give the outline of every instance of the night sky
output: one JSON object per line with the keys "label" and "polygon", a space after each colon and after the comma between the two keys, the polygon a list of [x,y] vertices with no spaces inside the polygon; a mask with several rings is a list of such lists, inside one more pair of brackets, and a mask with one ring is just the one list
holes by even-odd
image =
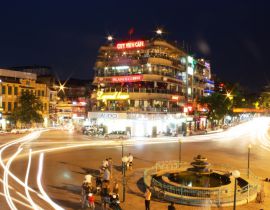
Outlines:
{"label": "night sky", "polygon": [[152,37],[157,27],[162,26],[166,32],[166,38],[172,41],[176,40],[180,43],[184,42],[188,44],[193,54],[199,57],[203,56],[211,61],[212,71],[220,78],[234,82],[238,82],[253,89],[257,89],[270,81],[270,70],[269,66],[270,48],[270,1],[230,0],[211,0],[160,1],[156,0],[132,1],[119,1],[115,0],[107,1],[82,0],[78,1],[72,0],[46,0],[42,1],[38,0],[12,0],[10,1],[1,1],[0,6],[0,66],[31,65],[35,64],[52,66],[55,72],[62,78],[70,76],[84,79],[93,77],[93,68],[99,46],[107,41],[105,39],[108,34],[112,34],[119,40],[129,38],[128,31],[132,26],[135,30],[133,38]]}

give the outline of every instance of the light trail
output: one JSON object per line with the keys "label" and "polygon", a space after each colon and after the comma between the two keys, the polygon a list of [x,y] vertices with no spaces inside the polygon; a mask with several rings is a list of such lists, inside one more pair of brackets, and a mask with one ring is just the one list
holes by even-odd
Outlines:
{"label": "light trail", "polygon": [[32,153],[32,149],[30,149],[29,152],[29,156],[27,168],[25,179],[25,186],[28,186],[26,187],[25,188],[25,193],[28,199],[28,200],[33,208],[33,209],[37,210],[41,210],[43,208],[41,208],[37,205],[34,202],[31,197],[29,192],[28,185],[28,181],[31,165]]}
{"label": "light trail", "polygon": [[6,165],[6,170],[4,172],[3,185],[5,197],[7,202],[9,206],[12,210],[17,210],[17,209],[12,200],[10,194],[9,189],[8,185],[9,187],[8,180],[8,173],[10,166],[12,162],[15,158],[22,150],[22,148],[20,148],[20,150],[19,148],[13,156],[12,154],[12,156],[9,160]]}
{"label": "light trail", "polygon": [[49,196],[48,196],[44,190],[42,185],[41,182],[42,173],[43,169],[44,153],[41,153],[39,159],[39,163],[37,179],[37,183],[39,190],[41,193],[43,197],[54,209],[59,210],[64,210],[64,209],[51,200]]}
{"label": "light trail", "polygon": [[[11,199],[19,204],[20,204],[31,209],[33,208],[29,205],[15,198],[11,197]],[[5,197],[5,194],[4,194],[0,192],[0,194],[1,196]],[[19,194],[18,193],[18,195],[19,195]]]}
{"label": "light trail", "polygon": [[[175,143],[179,142],[179,138],[181,139],[183,143],[190,142],[218,142],[224,143],[228,142],[229,146],[234,141],[239,141],[239,139],[246,139],[246,141],[240,141],[244,144],[248,144],[250,142],[257,145],[266,150],[270,151],[270,138],[268,133],[270,118],[258,118],[248,122],[240,124],[223,132],[204,135],[171,138],[172,137],[162,137],[157,139],[145,138],[137,138],[126,140],[91,140],[91,142],[75,141],[77,142],[67,141],[47,141],[34,143],[30,142],[39,137],[41,132],[37,135],[32,133],[22,138],[0,146],[0,162],[6,173],[25,188],[25,192],[28,200],[34,209],[39,209],[40,207],[31,200],[30,193],[26,193],[28,190],[37,194],[42,199],[49,204],[55,209],[62,210],[63,208],[53,202],[43,189],[41,182],[44,160],[44,152],[52,152],[71,149],[87,147],[93,147],[97,146],[111,148],[119,147],[123,144],[126,146],[132,146],[152,144],[160,144]],[[37,145],[39,146],[28,154],[24,153],[16,156],[16,160],[25,156],[29,156],[27,171],[28,177],[30,172],[31,159],[33,155],[40,154],[37,179],[37,182],[40,193],[36,192],[28,186],[28,179],[24,183],[20,180],[6,168],[4,162],[7,161],[9,162],[10,158],[2,159],[2,152],[11,146],[16,144],[20,144],[19,148],[23,146],[32,146]]]}
{"label": "light trail", "polygon": [[2,157],[2,153],[8,148],[14,145],[19,144],[25,141],[28,141],[33,140],[39,137],[41,133],[39,130],[38,132],[34,132],[23,137],[0,146],[1,150],[0,151],[0,163],[4,170],[3,189],[4,187],[5,196],[8,204],[12,210],[14,209],[15,210],[16,208],[12,202],[11,197],[10,197],[8,188],[9,186],[7,182],[9,176],[22,186],[35,193],[40,197],[43,199],[45,199],[40,194],[28,186],[23,182],[9,170],[10,165],[13,160],[20,152],[22,150],[21,145],[19,147],[16,153],[10,158],[8,158],[8,161],[6,165],[5,165],[3,160]]}

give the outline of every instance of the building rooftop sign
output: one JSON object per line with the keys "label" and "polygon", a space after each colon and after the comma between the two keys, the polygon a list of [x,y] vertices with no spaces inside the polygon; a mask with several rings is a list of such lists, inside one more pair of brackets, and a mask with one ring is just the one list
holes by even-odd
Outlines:
{"label": "building rooftop sign", "polygon": [[118,43],[116,44],[116,48],[119,50],[132,49],[137,48],[141,48],[145,46],[145,42],[142,40],[139,40],[135,41],[131,41]]}

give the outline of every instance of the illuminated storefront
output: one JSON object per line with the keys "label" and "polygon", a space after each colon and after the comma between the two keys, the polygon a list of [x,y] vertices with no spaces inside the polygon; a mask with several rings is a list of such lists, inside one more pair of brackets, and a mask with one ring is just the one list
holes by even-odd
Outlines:
{"label": "illuminated storefront", "polygon": [[182,132],[184,128],[183,124],[185,124],[186,120],[185,115],[180,113],[176,114],[148,114],[112,112],[88,112],[88,119],[95,120],[95,124],[106,126],[109,133],[113,131],[128,131],[131,136],[142,137],[150,137],[154,136],[165,135],[170,136],[178,134]]}

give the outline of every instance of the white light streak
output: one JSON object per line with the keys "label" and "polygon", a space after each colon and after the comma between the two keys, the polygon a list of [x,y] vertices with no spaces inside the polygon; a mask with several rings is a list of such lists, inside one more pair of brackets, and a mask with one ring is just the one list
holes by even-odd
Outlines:
{"label": "white light streak", "polygon": [[42,183],[41,185],[41,180],[43,168],[44,153],[41,153],[39,159],[39,163],[37,179],[37,183],[39,190],[41,193],[43,197],[54,209],[59,210],[64,210],[64,209],[52,201],[48,195],[46,193],[43,188]]}
{"label": "white light streak", "polygon": [[27,168],[25,179],[25,192],[28,199],[28,200],[33,208],[33,209],[38,210],[43,209],[41,208],[35,204],[30,195],[28,187],[28,181],[31,165],[32,153],[32,149],[30,149],[29,152],[29,156]]}
{"label": "white light streak", "polygon": [[12,162],[15,158],[22,150],[22,148],[21,148],[17,150],[15,154],[11,156],[11,157],[8,161],[6,165],[6,170],[4,172],[3,185],[5,197],[8,204],[10,208],[10,209],[15,210],[17,210],[16,206],[14,204],[10,195],[9,189],[8,178],[8,173],[10,166]]}

